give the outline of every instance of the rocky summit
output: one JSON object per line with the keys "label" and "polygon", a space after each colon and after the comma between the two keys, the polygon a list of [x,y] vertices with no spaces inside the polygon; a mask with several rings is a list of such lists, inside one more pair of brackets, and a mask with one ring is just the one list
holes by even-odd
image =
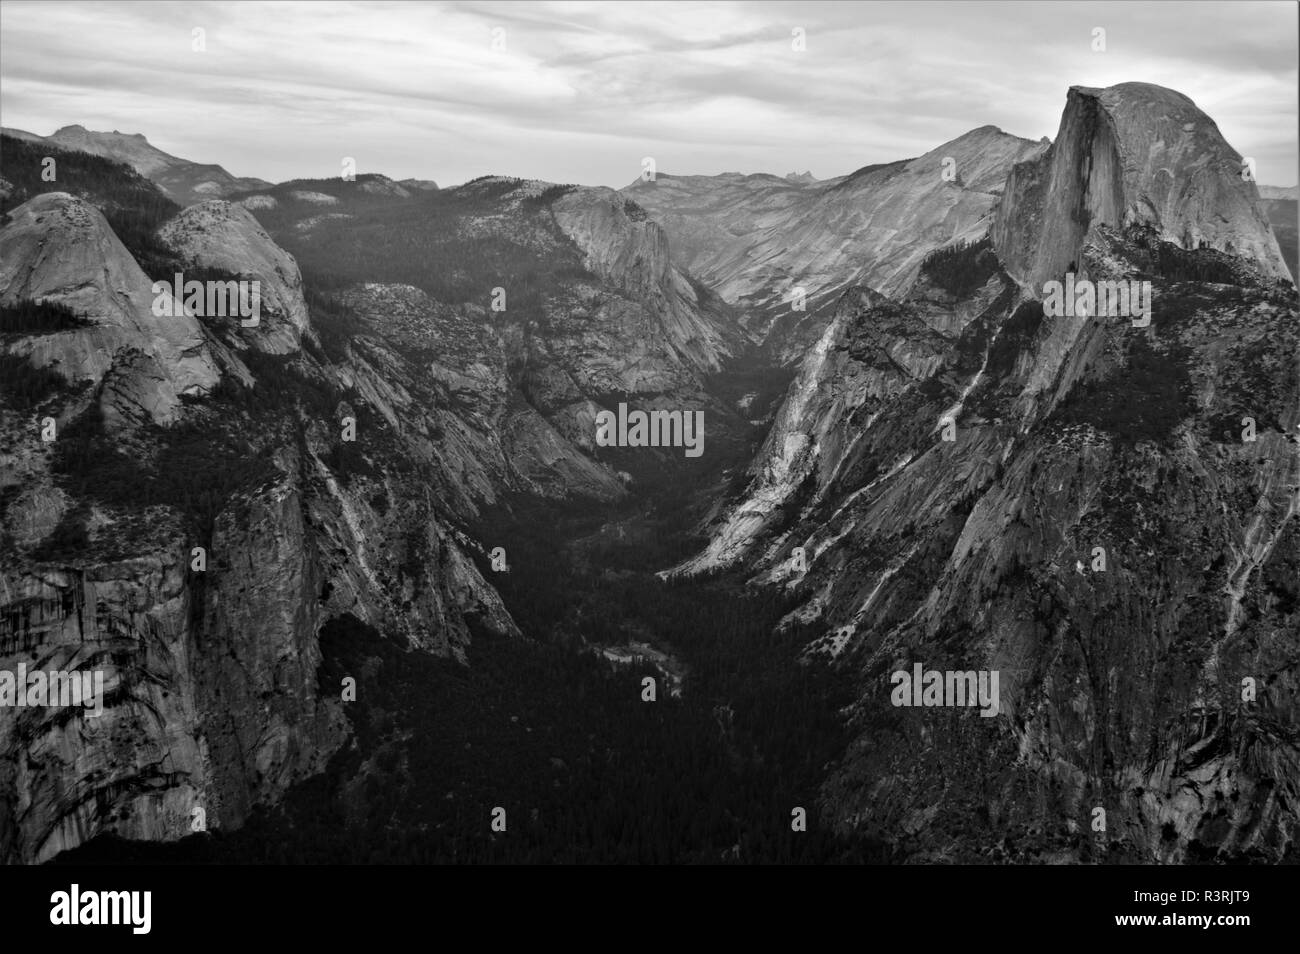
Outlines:
{"label": "rocky summit", "polygon": [[[1033,142],[985,124],[931,150],[822,180],[810,174],[651,175],[621,190],[489,175],[451,187],[375,174],[269,183],[167,156],[139,137],[67,127],[48,138],[5,130],[0,251],[0,860],[396,861],[1294,862],[1300,786],[1296,669],[1300,566],[1300,306],[1292,276],[1294,196],[1258,188],[1214,122],[1181,93],[1141,82],[1068,90],[1056,139]],[[102,675],[100,707],[9,703],[4,675],[41,669]],[[259,319],[212,311],[187,283],[257,287]],[[496,811],[510,814],[510,840],[488,826]],[[59,161],[57,183],[40,175],[47,154]]]}
{"label": "rocky summit", "polygon": [[1012,170],[993,230],[993,241],[1011,276],[1033,288],[1078,262],[1083,245],[1098,226],[1122,227],[1137,223],[1153,225],[1163,239],[1186,249],[1209,248],[1236,254],[1256,262],[1267,278],[1291,277],[1259,201],[1259,191],[1240,155],[1226,143],[1214,122],[1181,93],[1146,83],[1126,83],[1105,89],[1071,87],[1056,140],[1042,156]]}
{"label": "rocky summit", "polygon": [[[1294,721],[1294,685],[1276,661],[1294,654],[1300,476],[1296,293],[1237,160],[1208,119],[1179,94],[1138,83],[1103,90],[1071,89],[1058,140],[1039,158],[1014,166],[988,243],[927,259],[914,286],[895,298],[861,286],[840,295],[825,333],[802,363],[742,489],[713,521],[706,548],[676,569],[681,574],[738,566],[759,586],[783,588],[795,598],[785,626],[819,626],[808,659],[854,672],[861,689],[850,718],[858,734],[823,792],[840,830],[877,830],[919,861],[1092,861],[1118,857],[1183,862],[1226,856],[1276,861],[1289,854],[1297,826],[1289,805],[1300,783],[1297,740],[1281,727]],[[922,722],[900,716],[882,687],[913,658],[942,669],[1001,671],[1005,731],[977,722]],[[1038,286],[1072,268],[1099,281],[1151,282],[1151,320],[1103,314],[1048,318]],[[1125,821],[1103,846],[1076,838],[1096,806]],[[978,792],[948,784],[953,765],[982,782]],[[935,818],[967,817],[961,832],[937,832]],[[1267,684],[1263,706],[1242,705]]]}

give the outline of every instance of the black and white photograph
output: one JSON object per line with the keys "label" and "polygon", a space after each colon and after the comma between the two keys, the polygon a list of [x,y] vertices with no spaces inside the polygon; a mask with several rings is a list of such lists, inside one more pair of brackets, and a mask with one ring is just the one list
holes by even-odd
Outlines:
{"label": "black and white photograph", "polygon": [[47,886],[11,910],[34,928],[166,937],[192,889],[241,911],[241,892],[378,889],[394,866],[837,866],[872,904],[924,918],[899,886],[957,871],[982,905],[1009,885],[1030,909],[1068,882],[1105,936],[1200,931],[1229,946],[1293,923],[1281,878],[1300,858],[1300,589],[1299,7],[1293,2],[756,2],[335,2],[2,0],[0,30],[0,858],[12,883]]}

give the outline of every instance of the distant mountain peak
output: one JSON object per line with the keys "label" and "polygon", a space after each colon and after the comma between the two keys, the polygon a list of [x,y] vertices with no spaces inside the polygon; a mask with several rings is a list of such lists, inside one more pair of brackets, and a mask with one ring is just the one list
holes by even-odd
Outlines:
{"label": "distant mountain peak", "polygon": [[993,230],[994,244],[1009,273],[1025,286],[1036,287],[1080,259],[1081,250],[1099,226],[1147,225],[1157,229],[1162,239],[1189,250],[1204,246],[1256,260],[1270,276],[1290,278],[1272,230],[1259,207],[1257,186],[1240,178],[1242,157],[1224,139],[1215,122],[1182,93],[1152,84],[1131,81],[1106,88],[1071,86],[1055,142],[1031,164],[1012,170]]}
{"label": "distant mountain peak", "polygon": [[795,172],[788,173],[784,178],[789,181],[800,183],[809,183],[817,181],[810,171],[805,171],[801,173]]}
{"label": "distant mountain peak", "polygon": [[159,186],[171,198],[184,205],[238,192],[264,188],[271,184],[260,179],[236,177],[218,165],[198,163],[169,154],[151,144],[144,134],[89,130],[80,123],[62,126],[47,138],[6,128],[5,133],[30,141],[43,141],[63,149],[89,153],[124,163]]}

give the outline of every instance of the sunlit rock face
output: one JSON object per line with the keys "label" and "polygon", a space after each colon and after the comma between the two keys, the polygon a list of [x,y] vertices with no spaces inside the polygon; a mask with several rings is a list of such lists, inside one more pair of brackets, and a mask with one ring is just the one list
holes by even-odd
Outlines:
{"label": "sunlit rock face", "polygon": [[199,395],[214,387],[220,376],[199,322],[176,302],[166,315],[154,315],[152,283],[119,241],[100,212],[88,203],[65,193],[47,193],[34,197],[11,212],[11,220],[0,229],[0,302],[9,305],[28,300],[56,303],[86,318],[87,327],[19,338],[7,350],[25,356],[34,367],[53,369],[71,384],[100,382],[122,355],[124,363],[117,378],[121,387],[131,395],[129,402],[158,424],[171,423],[178,411],[181,395]]}
{"label": "sunlit rock face", "polygon": [[[709,376],[759,341],[800,368],[736,494],[716,502],[703,550],[676,572],[730,571],[794,601],[788,622],[815,627],[807,658],[854,678],[853,745],[820,789],[825,818],[842,831],[870,831],[911,861],[1276,861],[1293,848],[1300,795],[1294,636],[1300,629],[1298,310],[1227,145],[1180,94],[1129,83],[1108,91],[1073,90],[1053,148],[982,127],[921,157],[840,177],[664,177],[624,193],[491,178],[448,191],[465,209],[456,240],[511,237],[515,251],[544,249],[545,286],[521,316],[367,276],[339,285],[335,312],[307,305],[296,261],[250,214],[311,242],[340,238],[363,218],[355,196],[270,187],[240,205],[203,201],[163,226],[162,239],[188,263],[263,280],[268,289],[265,328],[226,334],[183,310],[156,318],[149,281],[94,207],[63,193],[37,196],[0,229],[0,302],[51,300],[86,315],[87,327],[5,337],[0,348],[62,381],[30,406],[0,399],[0,671],[36,664],[105,674],[104,713],[0,709],[0,861],[41,862],[102,834],[169,842],[191,834],[198,809],[209,829],[229,830],[315,774],[350,740],[338,685],[321,685],[322,626],[348,614],[412,650],[463,659],[478,632],[523,638],[492,583],[474,521],[515,494],[575,502],[624,500],[626,478],[592,445],[596,411],[612,399],[710,410],[709,427],[726,427]],[[1155,309],[1145,327],[1121,317],[1047,318],[1033,295],[1073,261],[1082,276],[1151,281]],[[1001,673],[997,716],[895,708],[889,676],[914,665]],[[991,231],[997,256],[983,242],[965,263],[976,277],[961,290],[926,255]],[[352,190],[370,203],[434,200],[421,183],[368,179]],[[795,312],[787,293],[803,281],[811,307]],[[47,444],[37,425],[49,416],[61,437]]]}
{"label": "sunlit rock face", "polygon": [[[609,189],[576,189],[554,203],[555,221],[584,254],[588,268],[642,308],[651,322],[644,335],[625,335],[628,346],[646,348],[662,347],[665,373],[672,374],[671,364],[680,365],[683,371],[697,373],[718,370],[723,360],[738,353],[745,338],[727,322],[721,303],[697,286],[672,261],[667,233],[620,193]],[[636,387],[659,388],[660,383],[628,381]],[[612,358],[618,349],[610,349]]]}
{"label": "sunlit rock face", "polygon": [[752,481],[741,499],[732,506],[705,551],[679,569],[685,573],[702,572],[729,566],[752,554],[770,530],[788,516],[791,507],[806,507],[820,499],[857,443],[863,421],[910,384],[934,374],[948,346],[944,338],[928,327],[917,310],[894,302],[868,288],[848,290],[837,305],[830,325],[805,360],[750,471]]}
{"label": "sunlit rock face", "polygon": [[[411,452],[436,464],[435,491],[456,512],[469,516],[507,492],[530,492],[546,497],[619,498],[625,491],[613,472],[588,457],[594,426],[590,403],[567,374],[554,367],[536,368],[525,380],[529,401],[520,400],[510,378],[511,347],[505,336],[493,329],[487,311],[479,306],[453,306],[434,301],[418,287],[368,282],[348,289],[341,299],[365,321],[364,329],[353,339],[348,367],[337,370],[341,381],[358,390],[399,432]],[[580,420],[585,412],[591,427],[568,427],[569,420]]]}
{"label": "sunlit rock face", "polygon": [[1071,87],[1056,140],[1041,157],[1016,166],[1009,178],[992,233],[994,244],[1010,275],[1031,290],[1081,264],[1081,250],[1097,226],[1151,225],[1163,239],[1187,249],[1209,247],[1256,261],[1264,277],[1289,279],[1290,273],[1259,202],[1257,185],[1243,175],[1243,159],[1223,138],[1214,122],[1181,93],[1151,84],[1127,83],[1104,89]]}
{"label": "sunlit rock face", "polygon": [[245,206],[217,200],[210,200],[187,207],[158,230],[159,238],[187,264],[219,270],[242,279],[259,282],[260,300],[259,322],[255,329],[245,329],[241,336],[266,353],[283,354],[296,350],[309,324],[308,309],[303,297],[302,277],[295,260],[274,242]]}
{"label": "sunlit rock face", "polygon": [[[1300,791],[1300,750],[1277,735],[1276,726],[1294,718],[1294,682],[1269,661],[1291,656],[1300,610],[1294,580],[1300,567],[1300,463],[1294,438],[1300,407],[1290,356],[1299,345],[1294,294],[1256,285],[1175,283],[1153,274],[1158,305],[1150,331],[1112,320],[1042,318],[1039,303],[1013,299],[1012,285],[957,336],[926,334],[913,307],[863,291],[847,292],[823,341],[807,359],[751,472],[751,484],[712,529],[709,547],[678,571],[741,567],[757,585],[782,587],[800,601],[788,621],[820,626],[808,655],[859,674],[861,692],[851,718],[860,735],[822,793],[842,829],[874,832],[916,860],[1141,860],[1175,862],[1221,858],[1280,859],[1295,835],[1296,815],[1286,807]],[[932,668],[1001,672],[1001,715],[895,709],[889,676],[918,662]],[[1118,237],[1084,251],[1094,275],[1121,260]],[[1266,425],[1249,444],[1241,439],[1242,422],[1267,393]],[[1085,837],[1095,807],[1106,808],[1107,837]],[[1255,704],[1242,705],[1242,692],[1267,685]],[[988,780],[971,790],[960,779]]]}
{"label": "sunlit rock face", "polygon": [[[847,176],[823,181],[729,174],[715,177],[658,175],[653,181],[639,181],[623,190],[663,225],[681,264],[746,314],[747,324],[781,360],[797,359],[814,344],[830,320],[835,300],[848,286],[863,285],[895,297],[913,284],[926,254],[947,243],[978,240],[988,232],[996,199],[1013,164],[1041,152],[1045,146],[985,125],[911,160],[865,167]],[[805,296],[801,311],[795,304],[797,288]]]}
{"label": "sunlit rock face", "polygon": [[[961,296],[950,295],[925,271],[899,299],[855,288],[836,301],[828,330],[805,358],[745,485],[708,526],[709,545],[677,572],[737,567],[757,586],[780,587],[798,601],[787,621],[819,628],[808,657],[855,673],[861,688],[851,715],[857,738],[822,790],[824,802],[840,829],[873,833],[914,861],[1279,861],[1295,842],[1300,748],[1278,728],[1296,720],[1296,680],[1279,660],[1293,659],[1300,622],[1300,447],[1300,400],[1294,368],[1300,310],[1266,231],[1258,232],[1235,155],[1208,125],[1203,153],[1176,143],[1194,108],[1179,94],[1128,86],[1100,93],[1072,90],[1057,145],[1043,159],[1016,167],[995,239],[1006,256],[994,276]],[[1095,280],[1148,280],[1153,304],[1149,325],[1124,315],[1049,318],[1029,291],[1071,263]],[[1000,672],[1000,715],[902,708],[891,701],[892,674],[920,662],[928,669]],[[1162,180],[1134,158],[1162,150],[1180,157],[1205,196],[1131,187],[1132,177]],[[1058,167],[1085,170],[1072,191]],[[1177,122],[1161,127],[1164,101]]]}
{"label": "sunlit rock face", "polygon": [[[517,204],[540,190],[527,183],[503,203],[487,226],[565,249],[571,269],[538,311],[545,329],[498,322],[482,304],[441,302],[409,284],[362,282],[337,291],[328,335],[311,317],[297,263],[242,206],[214,200],[189,207],[159,228],[157,236],[185,267],[262,282],[263,316],[257,329],[195,316],[173,301],[172,316],[155,316],[151,283],[96,209],[68,195],[43,194],[17,209],[1,232],[0,302],[55,301],[87,316],[86,328],[6,336],[5,350],[58,373],[59,384],[29,409],[0,402],[0,670],[37,663],[105,674],[104,712],[97,718],[71,708],[0,711],[0,860],[41,862],[105,833],[146,841],[173,841],[191,835],[198,810],[208,831],[236,829],[256,807],[276,804],[293,784],[320,772],[349,735],[338,686],[319,685],[322,626],[346,613],[414,650],[462,659],[475,633],[523,636],[480,566],[485,547],[466,530],[484,510],[517,493],[564,500],[614,500],[626,496],[625,480],[594,454],[596,399],[616,392],[637,400],[708,404],[704,378],[748,343],[726,305],[672,264],[663,231],[612,190],[581,190],[558,209],[526,217]],[[46,415],[57,421],[58,438],[46,444],[37,425]],[[274,211],[295,202],[277,193],[251,206]],[[382,183],[371,199],[407,200]],[[353,444],[340,436],[345,420],[357,428]]]}
{"label": "sunlit rock face", "polygon": [[[1,231],[0,301],[7,306],[31,299],[65,305],[87,322],[81,328],[6,334],[3,348],[25,364],[58,372],[32,407],[0,399],[0,670],[13,674],[20,666],[102,674],[102,713],[93,716],[81,706],[0,707],[0,861],[38,863],[104,833],[146,841],[173,841],[192,834],[199,819],[209,831],[239,827],[256,806],[276,803],[290,786],[317,773],[348,736],[338,687],[318,685],[319,631],[328,619],[349,613],[422,652],[463,657],[473,629],[518,637],[519,630],[472,558],[478,545],[452,524],[491,494],[491,475],[477,485],[465,472],[477,449],[432,456],[416,437],[389,442],[382,433],[410,375],[434,377],[402,353],[371,363],[333,364],[297,348],[299,332],[310,332],[295,263],[240,209],[218,203],[197,206],[168,234],[203,263],[263,277],[271,287],[272,315],[296,347],[285,354],[233,351],[176,301],[169,315],[155,315],[151,283],[96,209],[64,193],[40,194],[15,210]],[[362,449],[341,464],[338,421],[345,414],[363,419]],[[357,404],[318,405],[330,395],[352,394]],[[41,437],[46,418],[56,425],[49,442]]]}

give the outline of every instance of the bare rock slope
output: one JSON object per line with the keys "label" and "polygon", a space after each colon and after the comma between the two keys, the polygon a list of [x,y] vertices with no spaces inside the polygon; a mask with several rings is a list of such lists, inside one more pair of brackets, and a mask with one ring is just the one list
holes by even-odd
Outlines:
{"label": "bare rock slope", "polygon": [[[1009,135],[992,126],[983,126],[914,159],[866,167],[844,178],[793,182],[773,176],[658,177],[652,181],[639,181],[623,190],[662,223],[685,267],[734,305],[748,311],[751,327],[782,359],[794,359],[817,340],[829,319],[827,308],[848,286],[865,285],[894,296],[911,286],[927,253],[952,242],[978,240],[988,233],[996,200],[1013,164],[1042,152],[1046,145]],[[803,289],[804,311],[795,309],[796,289]]]}
{"label": "bare rock slope", "polygon": [[1287,278],[1291,276],[1260,203],[1256,184],[1243,176],[1242,157],[1225,142],[1214,122],[1181,93],[1146,83],[1125,83],[1105,89],[1071,87],[1056,140],[1043,155],[1012,170],[993,230],[993,241],[1011,276],[1032,290],[1064,273],[1072,262],[1079,264],[1081,249],[1101,225],[1121,227],[1140,222],[1156,228],[1162,239],[1186,249],[1207,247],[1252,259],[1266,277]]}
{"label": "bare rock slope", "polygon": [[134,399],[157,424],[174,419],[182,395],[198,396],[214,386],[218,379],[215,363],[198,321],[177,303],[169,316],[155,316],[152,284],[93,205],[65,193],[48,193],[33,198],[13,211],[11,221],[0,229],[0,303],[12,305],[25,299],[59,303],[85,319],[84,327],[26,338],[9,345],[9,351],[27,357],[34,367],[53,369],[71,384],[97,383],[132,351],[142,356],[132,363]]}
{"label": "bare rock slope", "polygon": [[[822,793],[840,828],[875,834],[913,861],[1280,860],[1292,852],[1299,822],[1300,740],[1294,730],[1300,551],[1300,396],[1295,383],[1298,300],[1240,187],[1228,176],[1238,158],[1225,144],[1179,169],[1204,194],[1133,189],[1153,145],[1141,121],[1107,119],[1105,103],[1156,102],[1155,93],[1126,86],[1114,91],[1071,91],[1057,147],[1012,175],[1020,215],[1001,218],[997,239],[1008,258],[989,267],[978,247],[944,268],[928,267],[902,301],[862,288],[844,293],[818,346],[807,356],[745,485],[715,519],[708,548],[682,570],[742,566],[756,585],[784,587],[798,600],[787,622],[819,629],[808,655],[857,674],[856,740]],[[1049,318],[1025,287],[1071,261],[1096,280],[1134,279],[1153,283],[1151,323],[1143,326],[1124,316]],[[928,669],[1000,672],[1000,715],[895,707],[890,675],[919,663]],[[1181,96],[1160,91],[1176,110],[1173,132],[1214,130]],[[1057,174],[1067,149],[1090,126],[1093,144],[1080,147],[1083,176]],[[955,302],[936,292],[956,274],[972,279]],[[1106,831],[1094,833],[1095,809],[1106,812]]]}

